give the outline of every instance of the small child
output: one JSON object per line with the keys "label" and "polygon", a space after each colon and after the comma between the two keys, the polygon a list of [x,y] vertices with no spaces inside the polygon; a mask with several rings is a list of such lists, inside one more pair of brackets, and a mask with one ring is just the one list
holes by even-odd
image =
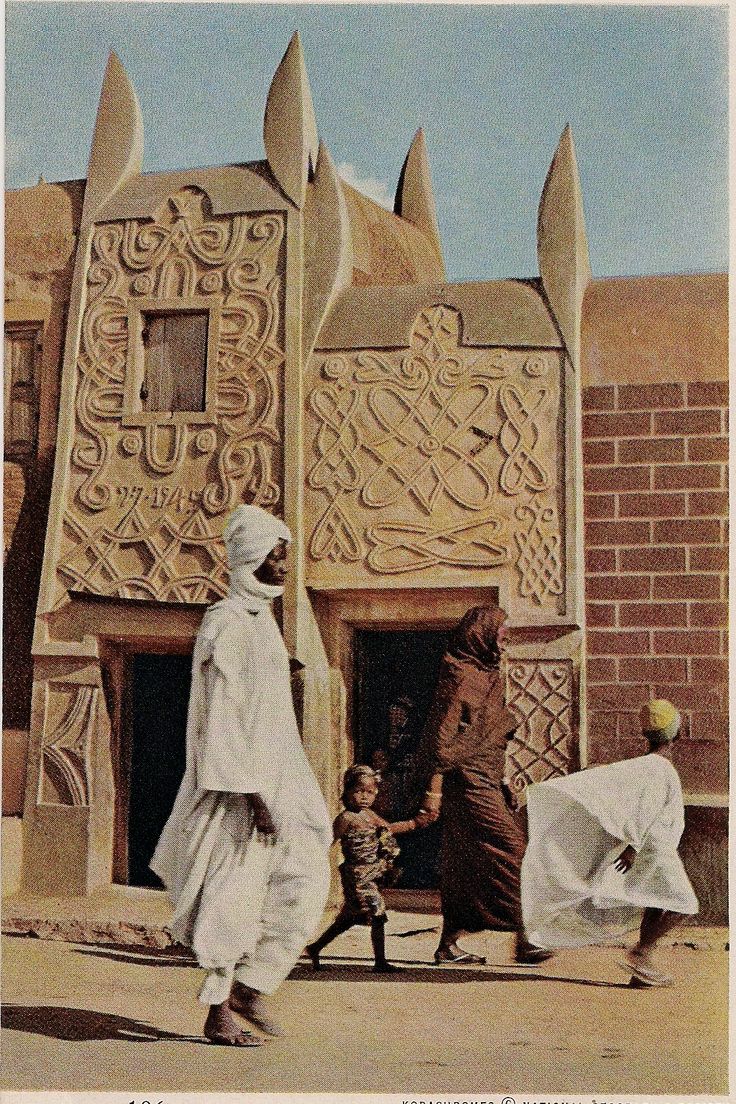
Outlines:
{"label": "small child", "polygon": [[334,838],[341,843],[344,861],[339,868],[344,896],[344,903],[337,917],[317,941],[307,946],[306,951],[315,970],[321,969],[320,952],[339,935],[357,924],[370,925],[376,972],[394,972],[401,969],[387,961],[385,953],[385,926],[387,919],[385,903],[378,886],[378,880],[390,871],[399,852],[394,836],[427,825],[422,816],[389,824],[371,809],[378,792],[378,776],[370,766],[356,765],[346,771],[343,780],[342,800],[345,808],[334,821]]}

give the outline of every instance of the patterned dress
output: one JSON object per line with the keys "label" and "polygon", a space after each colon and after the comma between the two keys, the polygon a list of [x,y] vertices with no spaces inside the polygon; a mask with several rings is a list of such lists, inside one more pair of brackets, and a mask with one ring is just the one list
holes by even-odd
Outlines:
{"label": "patterned dress", "polygon": [[344,896],[341,916],[350,917],[353,923],[370,924],[374,919],[385,920],[386,914],[385,903],[378,884],[392,869],[399,850],[395,837],[389,830],[371,823],[359,813],[343,813],[344,829],[340,839],[344,860],[339,868]]}

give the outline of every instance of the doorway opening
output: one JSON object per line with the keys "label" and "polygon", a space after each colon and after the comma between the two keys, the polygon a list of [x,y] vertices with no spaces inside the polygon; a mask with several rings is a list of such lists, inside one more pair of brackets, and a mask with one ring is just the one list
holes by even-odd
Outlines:
{"label": "doorway opening", "polygon": [[184,773],[186,760],[186,724],[191,675],[191,656],[180,654],[160,654],[141,653],[128,656],[127,689],[128,738],[126,742],[129,760],[127,803],[127,865],[127,885],[162,888],[161,882],[148,866],[165,823],[170,813]]}
{"label": "doorway opening", "polygon": [[[419,809],[425,785],[417,770],[416,751],[436,686],[440,663],[449,639],[450,631],[383,631],[356,629],[354,638],[355,680],[353,728],[356,761],[371,764],[382,775],[375,811],[389,821],[409,818]],[[396,864],[399,872],[394,883],[397,888],[409,890],[432,890],[439,885],[439,862],[440,828],[436,823],[423,830],[398,837],[401,855]]]}

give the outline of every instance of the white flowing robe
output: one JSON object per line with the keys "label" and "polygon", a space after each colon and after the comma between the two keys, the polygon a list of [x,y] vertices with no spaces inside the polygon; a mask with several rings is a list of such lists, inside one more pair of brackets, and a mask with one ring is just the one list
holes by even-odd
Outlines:
{"label": "white flowing robe", "polygon": [[[207,610],[195,644],[187,730],[187,765],[179,793],[150,865],[166,885],[173,902],[172,937],[193,949],[200,964],[209,971],[199,998],[206,1004],[227,1000],[233,976],[261,992],[272,993],[288,974],[321,919],[329,884],[328,851],[333,837],[325,802],[304,752],[294,714],[287,653],[268,601],[256,596],[225,598]],[[260,794],[276,825],[276,840],[255,832],[250,804],[243,794]]]}
{"label": "white flowing robe", "polygon": [[[699,906],[677,850],[684,826],[684,808],[680,781],[674,766],[660,754],[650,753],[640,757],[593,768],[530,786],[527,791],[529,840],[521,870],[521,894],[523,918],[530,941],[544,948],[570,947],[608,941],[639,925],[643,909],[648,907],[695,915]],[[627,844],[638,853],[628,873],[618,872],[612,864]]]}

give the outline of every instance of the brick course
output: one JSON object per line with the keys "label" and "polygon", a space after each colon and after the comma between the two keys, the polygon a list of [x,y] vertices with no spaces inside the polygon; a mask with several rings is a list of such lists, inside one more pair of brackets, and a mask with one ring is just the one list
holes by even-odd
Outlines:
{"label": "brick course", "polygon": [[721,792],[726,787],[727,691],[727,583],[728,557],[726,528],[728,443],[723,428],[728,386],[718,381],[662,382],[643,384],[623,383],[584,389],[583,439],[585,474],[588,754],[591,763],[632,755],[640,746],[638,708],[649,697],[669,697],[683,714],[683,739],[677,749],[687,788]]}

